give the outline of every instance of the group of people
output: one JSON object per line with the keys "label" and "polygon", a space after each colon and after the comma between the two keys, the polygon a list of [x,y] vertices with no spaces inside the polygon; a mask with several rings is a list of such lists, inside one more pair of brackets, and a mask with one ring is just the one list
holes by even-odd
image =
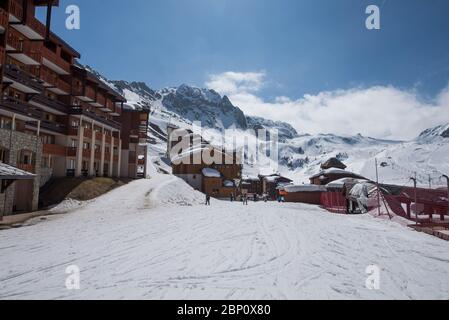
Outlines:
{"label": "group of people", "polygon": [[[255,203],[256,202],[260,200],[259,196],[256,194],[249,196],[249,195],[245,193],[240,196],[240,201],[244,204],[242,205],[247,205],[252,196],[252,199]],[[208,193],[206,196],[206,206],[210,206],[211,204],[211,197]],[[230,200],[231,202],[238,201],[237,198],[234,193],[231,193],[230,198]],[[262,197],[262,199],[264,202],[268,202],[269,198],[268,195],[264,194]],[[285,199],[284,201],[280,201],[278,198],[279,202],[285,202]]]}

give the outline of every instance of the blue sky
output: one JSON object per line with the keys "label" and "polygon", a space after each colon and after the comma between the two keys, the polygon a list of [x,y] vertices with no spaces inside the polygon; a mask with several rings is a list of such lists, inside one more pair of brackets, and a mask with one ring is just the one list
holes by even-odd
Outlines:
{"label": "blue sky", "polygon": [[[307,93],[315,93],[326,90],[345,89],[357,86],[392,85],[401,88],[414,88],[424,95],[434,95],[447,85],[449,77],[449,1],[445,0],[369,0],[200,0],[132,0],[124,2],[120,0],[62,0],[60,8],[54,10],[53,29],[82,53],[82,62],[92,65],[111,78],[144,81],[156,88],[182,84],[203,85],[209,75],[229,71],[249,72],[264,71],[269,77],[262,94],[267,98],[281,95],[298,98]],[[81,31],[69,31],[64,28],[65,6],[76,3],[81,8]],[[381,6],[381,31],[368,31],[364,26],[366,16],[365,9],[370,3]]]}
{"label": "blue sky", "polygon": [[[230,97],[232,102],[246,113],[289,122],[301,132],[351,134],[360,133],[378,138],[407,139],[415,137],[423,130],[449,121],[449,0],[186,0],[61,0],[61,6],[54,10],[52,29],[82,53],[82,63],[90,65],[112,80],[144,81],[154,89],[185,84],[212,88]],[[70,4],[79,5],[81,12],[81,30],[71,31],[65,29],[65,7]],[[369,30],[365,29],[366,7],[372,3],[381,7],[381,30]]]}

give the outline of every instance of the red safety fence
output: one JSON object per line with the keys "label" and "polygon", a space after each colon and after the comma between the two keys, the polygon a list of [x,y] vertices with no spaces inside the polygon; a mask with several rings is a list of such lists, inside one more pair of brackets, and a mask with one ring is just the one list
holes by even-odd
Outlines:
{"label": "red safety fence", "polygon": [[347,203],[346,199],[341,192],[325,192],[321,193],[321,206],[327,210],[334,213],[345,214],[347,213]]}
{"label": "red safety fence", "polygon": [[[371,192],[365,203],[367,211],[375,210],[379,210],[381,215],[398,216],[420,223],[449,223],[449,204],[448,195],[446,190],[440,190],[417,188],[415,197],[415,189],[410,187],[386,186],[382,186],[381,200],[379,202],[377,189]],[[343,214],[347,213],[347,201],[341,192],[323,192],[321,195],[321,206],[330,212]],[[380,202],[380,210],[378,209]]]}

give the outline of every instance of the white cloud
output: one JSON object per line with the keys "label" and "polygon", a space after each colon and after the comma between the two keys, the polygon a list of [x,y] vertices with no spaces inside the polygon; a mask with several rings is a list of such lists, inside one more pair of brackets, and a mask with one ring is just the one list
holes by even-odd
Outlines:
{"label": "white cloud", "polygon": [[206,84],[207,88],[212,88],[220,93],[230,95],[235,94],[242,91],[247,92],[256,92],[260,90],[264,80],[265,76],[265,72],[250,72],[246,73],[232,72],[226,72],[221,74],[215,75],[211,75],[209,80]]}
{"label": "white cloud", "polygon": [[279,97],[271,101],[264,100],[258,94],[264,83],[266,75],[262,72],[250,73],[228,72],[222,74],[212,75],[206,85],[222,94],[228,95],[234,105],[238,106],[248,115],[259,116],[274,120],[286,121],[294,126],[301,133],[331,133],[343,135],[354,135],[360,133],[367,136],[389,139],[412,139],[425,129],[444,123],[449,122],[449,86],[438,95],[433,103],[422,102],[414,91],[401,90],[390,86],[379,86],[368,88],[356,88],[348,90],[327,91],[314,95],[306,95],[298,100],[293,100],[287,97]]}

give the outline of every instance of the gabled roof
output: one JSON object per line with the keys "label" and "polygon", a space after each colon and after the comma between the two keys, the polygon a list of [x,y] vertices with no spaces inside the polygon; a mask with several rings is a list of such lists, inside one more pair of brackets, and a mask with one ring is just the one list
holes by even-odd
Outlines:
{"label": "gabled roof", "polygon": [[334,168],[343,169],[343,170],[347,168],[348,167],[339,160],[336,158],[334,157],[329,159],[326,162],[321,165],[321,169],[325,170],[328,169]]}
{"label": "gabled roof", "polygon": [[35,175],[17,168],[0,162],[0,180],[31,180],[35,178]]}

